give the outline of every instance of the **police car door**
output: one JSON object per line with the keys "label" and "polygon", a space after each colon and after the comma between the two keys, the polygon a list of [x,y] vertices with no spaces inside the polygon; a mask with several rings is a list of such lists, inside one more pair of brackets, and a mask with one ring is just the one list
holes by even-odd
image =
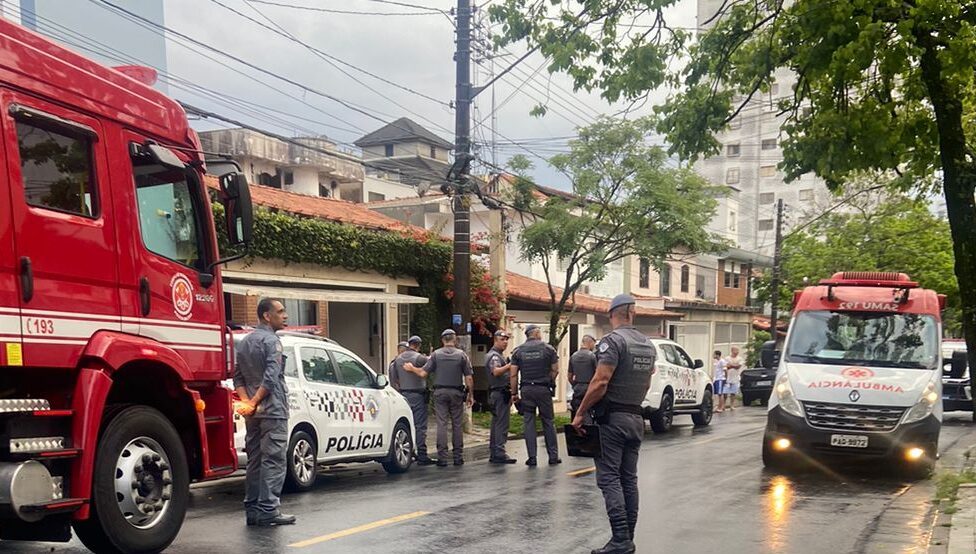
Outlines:
{"label": "police car door", "polygon": [[694,366],[692,358],[679,345],[672,345],[678,358],[683,371],[688,375],[688,380],[690,384],[690,390],[687,397],[689,401],[699,404],[703,400],[701,392],[704,390],[703,381],[704,376],[702,371],[698,371]]}
{"label": "police car door", "polygon": [[351,454],[369,454],[384,453],[388,451],[392,431],[389,424],[391,407],[386,403],[386,398],[377,387],[376,374],[365,366],[361,361],[342,351],[331,350],[337,368],[343,396],[351,416],[350,423],[352,431],[349,448]]}
{"label": "police car door", "polygon": [[676,346],[672,344],[662,344],[661,348],[668,363],[670,379],[675,393],[675,405],[694,403],[694,392],[692,386],[692,377],[690,363],[687,367],[681,359]]}
{"label": "police car door", "polygon": [[[318,448],[319,459],[324,461],[333,458],[343,457],[343,453],[339,448],[340,439],[349,435],[351,431],[350,420],[343,411],[337,370],[327,350],[321,347],[304,345],[299,348],[301,361],[300,388],[308,407],[307,415],[316,430],[319,443]],[[348,446],[348,437],[342,442]]]}

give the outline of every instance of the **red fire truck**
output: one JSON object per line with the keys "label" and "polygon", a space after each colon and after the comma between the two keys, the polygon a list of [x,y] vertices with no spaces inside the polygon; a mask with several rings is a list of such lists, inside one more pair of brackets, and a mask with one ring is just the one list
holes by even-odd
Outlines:
{"label": "red fire truck", "polygon": [[[203,181],[207,166],[181,106],[147,85],[98,64],[7,21],[0,21],[0,228],[0,539],[68,541],[71,528],[95,552],[159,552],[174,540],[186,515],[189,482],[226,475],[236,470],[230,391],[219,384],[228,374],[230,360],[219,268],[220,263],[209,195]],[[229,244],[244,244],[251,233],[251,202],[246,183],[235,165],[210,163],[208,168],[221,182],[215,197],[224,205]]]}

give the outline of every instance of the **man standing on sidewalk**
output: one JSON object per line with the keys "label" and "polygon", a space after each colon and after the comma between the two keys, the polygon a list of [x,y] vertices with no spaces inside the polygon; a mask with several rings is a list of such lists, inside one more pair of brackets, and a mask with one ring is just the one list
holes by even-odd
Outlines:
{"label": "man standing on sidewalk", "polygon": [[568,375],[573,392],[571,403],[571,418],[575,416],[584,397],[589,384],[595,373],[597,361],[594,351],[596,341],[590,334],[583,335],[581,348],[571,355],[569,362]]}
{"label": "man standing on sidewalk", "polygon": [[514,464],[516,460],[508,456],[505,449],[510,421],[510,410],[512,402],[509,373],[512,364],[506,362],[504,358],[504,352],[508,344],[509,336],[504,330],[498,329],[494,334],[494,343],[486,357],[485,365],[488,372],[489,388],[489,403],[492,413],[489,447],[490,455],[489,462],[499,464]]}
{"label": "man standing on sidewalk", "polygon": [[413,414],[415,432],[415,447],[418,465],[430,465],[435,462],[428,455],[426,439],[428,423],[428,394],[426,376],[420,377],[416,372],[409,371],[405,366],[409,363],[414,369],[424,366],[427,362],[427,357],[418,352],[423,339],[415,335],[410,337],[406,343],[407,349],[394,360],[390,376],[391,385],[404,396]]}
{"label": "man standing on sidewalk", "polygon": [[288,440],[288,424],[289,409],[284,371],[283,347],[275,332],[284,328],[287,321],[287,314],[281,302],[265,298],[258,303],[257,313],[260,324],[242,340],[236,350],[237,360],[233,381],[236,391],[242,402],[240,412],[245,418],[246,429],[245,448],[248,457],[245,482],[246,525],[271,526],[294,524],[296,517],[280,513],[280,497],[286,474],[286,451]]}
{"label": "man standing on sidewalk", "polygon": [[[510,385],[513,391],[520,390],[515,396],[515,400],[521,400],[521,413],[524,419],[524,433],[528,456],[525,464],[531,467],[537,465],[537,438],[535,425],[536,409],[541,420],[550,465],[560,464],[561,460],[558,456],[558,445],[554,422],[554,411],[551,388],[558,373],[558,355],[553,347],[541,340],[541,328],[531,324],[526,327],[527,342],[517,348],[512,356]],[[521,384],[519,384],[519,375],[521,371]]]}
{"label": "man standing on sidewalk", "polygon": [[452,442],[455,467],[463,464],[463,432],[464,404],[473,405],[473,370],[469,359],[463,350],[456,348],[457,337],[454,329],[445,329],[441,335],[443,347],[434,351],[421,369],[408,362],[403,366],[423,379],[429,374],[434,374],[434,403],[437,422],[437,447],[438,453],[437,466],[442,467],[447,466],[448,451],[447,446],[447,429],[449,420],[452,426]]}

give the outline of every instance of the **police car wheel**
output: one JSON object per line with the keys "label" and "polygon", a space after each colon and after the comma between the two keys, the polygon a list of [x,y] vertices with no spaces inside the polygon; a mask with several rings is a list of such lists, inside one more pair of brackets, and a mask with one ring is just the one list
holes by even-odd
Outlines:
{"label": "police car wheel", "polygon": [[189,473],[184,449],[179,435],[168,419],[155,409],[145,406],[117,406],[106,411],[96,453],[90,515],[88,520],[74,522],[74,530],[85,545],[94,552],[160,552],[172,543],[179,531],[186,513],[189,491]]}
{"label": "police car wheel", "polygon": [[310,490],[315,482],[317,474],[317,461],[316,457],[317,447],[315,440],[306,431],[296,431],[291,437],[287,453],[287,466],[286,487],[293,492],[300,492]]}
{"label": "police car wheel", "polygon": [[700,406],[700,411],[691,415],[695,426],[705,426],[709,425],[712,419],[713,409],[713,399],[711,391],[707,390],[704,393],[702,402]]}
{"label": "police car wheel", "polygon": [[663,393],[661,399],[659,409],[651,414],[650,421],[652,429],[655,433],[664,433],[669,432],[673,424],[674,410],[673,397],[669,390]]}
{"label": "police car wheel", "polygon": [[398,422],[393,431],[389,455],[382,463],[385,470],[389,473],[403,473],[407,471],[412,464],[414,449],[412,436],[408,425],[402,421]]}

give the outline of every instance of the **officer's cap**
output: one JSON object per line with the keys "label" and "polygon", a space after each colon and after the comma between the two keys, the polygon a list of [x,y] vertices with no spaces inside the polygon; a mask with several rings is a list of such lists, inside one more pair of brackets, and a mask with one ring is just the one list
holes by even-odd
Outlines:
{"label": "officer's cap", "polygon": [[414,335],[415,336],[411,336],[408,340],[407,343],[412,344],[418,344],[422,343],[422,341],[421,337]]}
{"label": "officer's cap", "polygon": [[408,348],[408,343],[404,341],[402,341],[397,344],[398,348]]}
{"label": "officer's cap", "polygon": [[494,337],[507,338],[511,337],[508,335],[506,331],[499,329],[494,332]]}
{"label": "officer's cap", "polygon": [[533,332],[539,329],[539,326],[534,324],[530,324],[525,327],[525,334],[528,335]]}
{"label": "officer's cap", "polygon": [[621,294],[614,297],[611,301],[608,312],[611,312],[617,308],[623,306],[636,303],[634,297],[628,294]]}
{"label": "officer's cap", "polygon": [[596,339],[590,334],[584,334],[582,338],[583,340],[588,339],[593,340],[595,343]]}
{"label": "officer's cap", "polygon": [[452,329],[444,329],[446,330],[442,331],[441,336],[443,338],[456,335],[456,332]]}

